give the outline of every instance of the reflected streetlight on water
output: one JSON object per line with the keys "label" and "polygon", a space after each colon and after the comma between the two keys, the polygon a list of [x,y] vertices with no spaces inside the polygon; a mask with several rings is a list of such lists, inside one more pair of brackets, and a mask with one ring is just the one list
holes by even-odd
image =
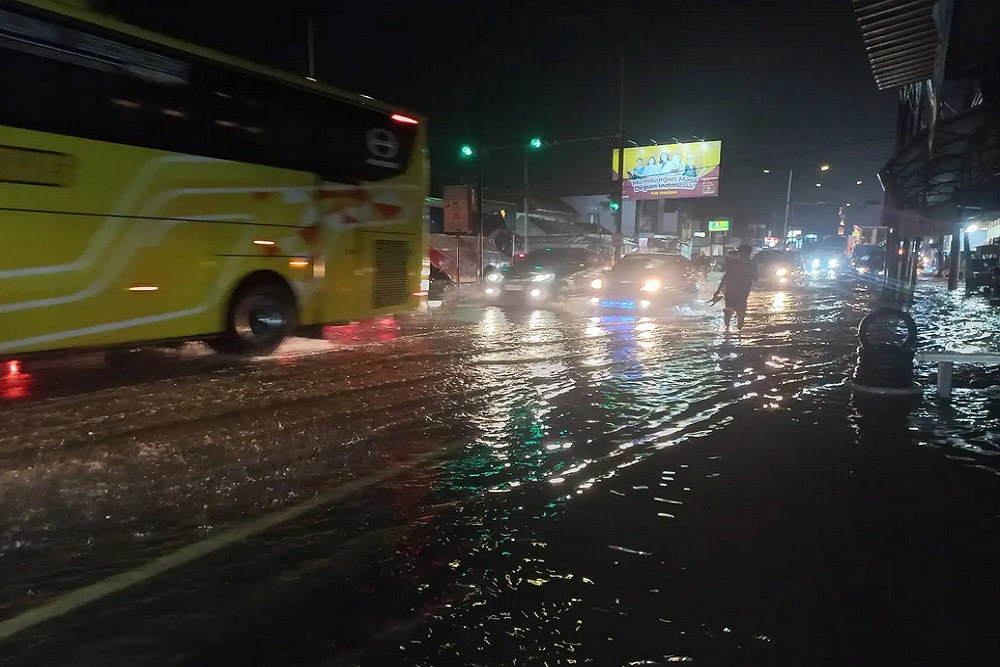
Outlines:
{"label": "reflected streetlight on water", "polygon": [[785,312],[787,309],[787,300],[788,294],[785,292],[776,292],[773,297],[771,307],[772,312]]}

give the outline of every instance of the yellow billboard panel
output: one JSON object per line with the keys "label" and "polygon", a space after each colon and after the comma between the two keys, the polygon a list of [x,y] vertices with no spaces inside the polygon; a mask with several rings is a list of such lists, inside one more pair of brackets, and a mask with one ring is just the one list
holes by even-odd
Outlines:
{"label": "yellow billboard panel", "polygon": [[[711,197],[718,196],[718,192],[721,151],[721,141],[698,141],[694,142],[626,148],[624,152],[624,168],[623,199],[658,199]],[[618,171],[619,150],[615,149],[612,158],[612,168],[614,181],[622,178]]]}

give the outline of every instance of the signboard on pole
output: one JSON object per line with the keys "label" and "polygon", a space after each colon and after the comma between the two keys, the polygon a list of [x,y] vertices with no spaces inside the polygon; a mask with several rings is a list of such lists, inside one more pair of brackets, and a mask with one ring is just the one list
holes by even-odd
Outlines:
{"label": "signboard on pole", "polygon": [[714,232],[726,232],[730,230],[730,219],[716,219],[714,220],[709,220],[709,231]]}
{"label": "signboard on pole", "polygon": [[624,174],[618,174],[619,150],[613,150],[613,181],[623,179],[623,199],[668,199],[714,197],[718,195],[721,149],[721,141],[697,141],[685,143],[626,148],[624,152]]}
{"label": "signboard on pole", "polygon": [[466,235],[470,233],[473,209],[473,187],[464,185],[445,186],[443,190],[444,208],[444,218],[443,227],[446,234]]}

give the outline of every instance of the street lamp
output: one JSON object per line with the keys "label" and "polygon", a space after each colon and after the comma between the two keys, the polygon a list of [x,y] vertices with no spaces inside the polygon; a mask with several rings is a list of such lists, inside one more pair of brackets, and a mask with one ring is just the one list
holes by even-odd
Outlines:
{"label": "street lamp", "polygon": [[[794,171],[793,167],[788,169],[788,181],[786,195],[786,204],[783,228],[783,239],[787,239],[788,230],[791,207],[791,196]],[[825,172],[830,169],[830,164],[824,164],[819,165],[819,170]],[[769,174],[772,170],[764,168],[764,173]],[[816,183],[816,187],[822,187],[822,183]]]}

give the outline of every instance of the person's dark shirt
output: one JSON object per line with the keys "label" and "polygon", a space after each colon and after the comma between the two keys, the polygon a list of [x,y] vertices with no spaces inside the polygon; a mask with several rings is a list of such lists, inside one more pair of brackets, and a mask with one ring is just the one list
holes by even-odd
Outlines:
{"label": "person's dark shirt", "polygon": [[754,281],[758,279],[758,273],[756,265],[752,262],[748,260],[740,258],[733,258],[726,262],[725,274],[723,280],[723,287],[725,292],[733,294],[750,293]]}

